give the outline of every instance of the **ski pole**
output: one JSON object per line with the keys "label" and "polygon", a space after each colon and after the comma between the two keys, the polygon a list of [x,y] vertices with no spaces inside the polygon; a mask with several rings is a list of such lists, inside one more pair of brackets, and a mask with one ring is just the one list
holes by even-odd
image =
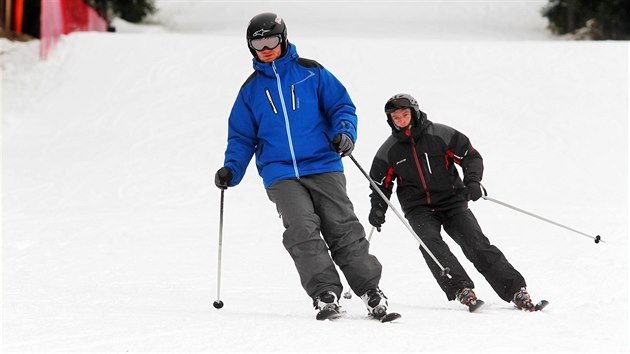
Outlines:
{"label": "ski pole", "polygon": [[225,188],[221,188],[220,211],[219,231],[218,252],[218,257],[217,280],[217,300],[212,305],[217,309],[221,309],[224,305],[220,298],[221,274],[222,250],[222,241],[223,225],[224,203],[224,196]]}
{"label": "ski pole", "polygon": [[535,214],[516,207],[495,199],[487,196],[485,189],[481,189],[484,193],[482,193],[482,198],[506,207],[520,212],[533,217],[549,223],[568,230],[579,234],[589,238],[593,239],[596,244],[600,242],[606,242],[602,240],[600,235],[592,236],[582,232],[561,224],[551,220],[545,218]]}
{"label": "ski pole", "polygon": [[421,246],[433,260],[441,270],[440,274],[449,278],[453,277],[449,274],[450,270],[448,267],[444,268],[434,255],[415,232],[407,221],[394,206],[388,198],[384,194],[377,185],[372,179],[365,171],[357,161],[352,154],[348,154],[350,158],[362,173],[368,180],[373,188],[380,196],[389,206],[394,212],[410,232],[414,236]]}
{"label": "ski pole", "polygon": [[[352,298],[352,294],[350,290],[350,289],[345,292],[344,291],[343,297],[346,299],[350,299]],[[367,239],[368,241],[369,243],[371,239],[374,232],[376,228],[377,227],[372,226],[372,228]]]}

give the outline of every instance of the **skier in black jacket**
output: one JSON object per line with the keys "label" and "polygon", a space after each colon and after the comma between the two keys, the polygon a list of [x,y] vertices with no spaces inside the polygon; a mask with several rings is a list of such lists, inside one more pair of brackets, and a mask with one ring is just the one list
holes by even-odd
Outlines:
{"label": "skier in black jacket", "polygon": [[[535,307],[526,289],[526,283],[523,277],[508,261],[501,251],[488,241],[468,205],[469,200],[475,201],[482,197],[482,186],[483,162],[480,153],[474,149],[465,135],[450,127],[429,121],[425,113],[420,110],[417,101],[409,94],[398,94],[389,99],[385,106],[387,121],[392,128],[392,134],[379,149],[371,166],[370,175],[387,198],[391,197],[394,181],[397,185],[397,196],[406,218],[416,233],[444,268],[449,268],[452,278],[441,275],[441,269],[421,246],[420,249],[432,273],[449,300],[457,300],[473,309],[477,307],[478,300],[473,290],[474,283],[443,240],[440,233],[442,227],[462,249],[465,255],[485,278],[500,297],[507,302],[512,301],[520,309],[534,311]],[[369,223],[379,229],[384,222],[387,204],[372,187]],[[462,181],[454,164],[461,165],[465,177]]]}

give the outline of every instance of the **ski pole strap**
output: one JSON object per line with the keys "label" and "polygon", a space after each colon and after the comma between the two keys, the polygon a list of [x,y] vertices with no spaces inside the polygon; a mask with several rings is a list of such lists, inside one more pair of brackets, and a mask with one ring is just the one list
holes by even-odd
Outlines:
{"label": "ski pole strap", "polygon": [[481,197],[482,198],[493,202],[506,207],[520,212],[546,222],[568,230],[584,236],[589,238],[594,239],[595,243],[604,242],[605,244],[605,241],[601,239],[601,235],[592,236],[564,225],[524,210],[508,204],[487,196],[487,194]]}
{"label": "ski pole strap", "polygon": [[373,188],[379,195],[388,205],[414,237],[418,241],[420,245],[434,261],[441,271],[441,275],[449,278],[453,278],[449,273],[449,268],[444,268],[441,264],[420,238],[415,232],[407,221],[400,213],[387,197],[384,194],[378,186],[372,179],[365,171],[357,161],[352,154],[347,155],[354,163],[357,167],[368,180]]}

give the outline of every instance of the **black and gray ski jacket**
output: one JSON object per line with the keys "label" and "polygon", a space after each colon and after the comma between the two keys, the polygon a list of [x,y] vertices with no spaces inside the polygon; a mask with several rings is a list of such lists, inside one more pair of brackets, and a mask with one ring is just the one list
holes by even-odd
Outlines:
{"label": "black and gray ski jacket", "polygon": [[[413,126],[404,130],[393,130],[392,134],[379,149],[373,161],[370,172],[370,176],[380,188],[387,198],[391,197],[394,181],[397,185],[397,197],[406,216],[412,211],[438,211],[451,209],[460,206],[467,207],[467,201],[462,192],[468,182],[481,182],[483,171],[483,163],[481,155],[472,146],[468,138],[458,131],[446,125],[434,123],[426,119],[426,114],[420,113],[425,116],[420,127]],[[387,205],[371,186],[371,206],[386,211]],[[454,164],[461,165],[464,176],[463,182]]]}

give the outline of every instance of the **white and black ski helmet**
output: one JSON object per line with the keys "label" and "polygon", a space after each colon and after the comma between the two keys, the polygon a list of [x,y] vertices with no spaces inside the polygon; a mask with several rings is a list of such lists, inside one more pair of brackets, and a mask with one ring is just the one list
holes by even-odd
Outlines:
{"label": "white and black ski helmet", "polygon": [[281,40],[282,55],[284,55],[288,47],[287,34],[287,30],[285,22],[281,17],[274,13],[262,13],[255,16],[251,19],[247,28],[246,36],[248,47],[252,55],[256,57],[255,49],[251,46],[251,40],[268,37],[279,35]]}
{"label": "white and black ski helmet", "polygon": [[393,129],[398,129],[393,122],[391,117],[391,113],[399,109],[410,108],[411,110],[412,119],[411,122],[412,126],[422,126],[424,114],[420,110],[417,100],[413,96],[404,93],[400,93],[395,95],[388,99],[385,105],[384,110],[386,114],[388,123]]}

